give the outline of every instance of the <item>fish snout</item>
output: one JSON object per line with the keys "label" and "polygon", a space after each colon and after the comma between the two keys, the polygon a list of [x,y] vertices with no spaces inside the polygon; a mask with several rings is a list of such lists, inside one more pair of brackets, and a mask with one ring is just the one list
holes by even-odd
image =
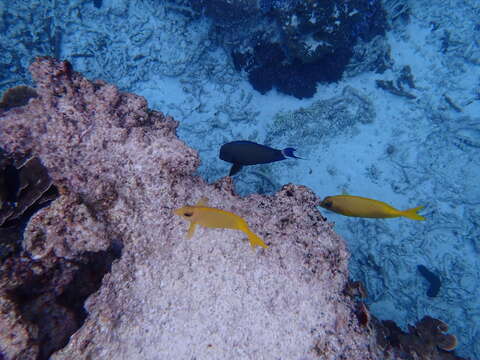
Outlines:
{"label": "fish snout", "polygon": [[176,209],[171,212],[175,215],[182,216],[182,208],[178,208],[180,209]]}
{"label": "fish snout", "polygon": [[184,218],[192,218],[192,217],[194,214],[194,210],[192,207],[188,206],[184,206],[184,207],[177,209],[173,211],[174,214],[180,216]]}

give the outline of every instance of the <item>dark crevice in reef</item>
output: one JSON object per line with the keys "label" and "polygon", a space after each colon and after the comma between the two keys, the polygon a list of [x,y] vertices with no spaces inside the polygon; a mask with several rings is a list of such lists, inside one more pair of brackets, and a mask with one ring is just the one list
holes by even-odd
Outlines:
{"label": "dark crevice in reef", "polygon": [[31,340],[31,345],[38,347],[38,352],[37,359],[48,359],[51,354],[60,347],[65,346],[76,325],[72,316],[66,309],[58,306],[55,302],[55,291],[51,288],[66,264],[59,264],[46,274],[31,277],[21,285],[14,289],[8,292],[8,297],[17,307],[17,312],[21,317],[23,321],[29,324]]}
{"label": "dark crevice in reef", "polygon": [[82,326],[87,316],[84,306],[84,302],[89,296],[100,288],[103,276],[111,271],[111,266],[113,261],[121,257],[121,247],[116,247],[112,246],[106,251],[86,254],[87,262],[80,264],[78,270],[75,274],[73,280],[64,288],[64,292],[57,298],[57,303],[69,309],[73,312],[78,323],[78,328]]}
{"label": "dark crevice in reef", "polygon": [[100,288],[102,280],[105,274],[111,271],[112,262],[121,257],[122,246],[112,246],[106,251],[84,253],[80,261],[61,261],[43,274],[31,277],[18,287],[8,292],[8,297],[16,304],[18,312],[23,320],[33,325],[38,331],[32,331],[33,343],[39,347],[37,360],[48,359],[52,353],[66,346],[71,335],[77,331],[83,324],[87,316],[84,305],[86,299]]}

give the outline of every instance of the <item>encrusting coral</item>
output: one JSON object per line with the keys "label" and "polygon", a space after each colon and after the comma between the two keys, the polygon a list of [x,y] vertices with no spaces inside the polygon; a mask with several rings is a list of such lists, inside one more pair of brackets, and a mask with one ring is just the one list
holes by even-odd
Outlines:
{"label": "encrusting coral", "polygon": [[[0,269],[0,352],[7,359],[155,359],[159,358],[198,359],[268,358],[382,359],[372,334],[357,323],[352,299],[342,293],[348,278],[346,245],[316,209],[320,200],[304,186],[286,185],[274,196],[253,195],[243,198],[236,197],[230,177],[209,185],[193,174],[199,164],[198,155],[175,136],[176,121],[148,108],[144,98],[121,92],[114,86],[101,81],[90,81],[73,71],[69,63],[39,57],[30,67],[38,96],[24,105],[0,114],[0,146],[10,153],[33,155],[40,158],[61,196],[32,216],[26,228],[21,253],[4,261]],[[198,229],[194,239],[185,239],[186,224],[173,214],[173,210],[207,196],[211,205],[232,212],[247,220],[270,248],[251,251],[242,232],[221,229]]]}

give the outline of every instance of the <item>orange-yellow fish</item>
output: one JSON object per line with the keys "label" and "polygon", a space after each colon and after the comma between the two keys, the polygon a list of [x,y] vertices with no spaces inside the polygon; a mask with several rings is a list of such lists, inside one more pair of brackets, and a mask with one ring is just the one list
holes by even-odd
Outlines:
{"label": "orange-yellow fish", "polygon": [[320,206],[340,214],[353,217],[376,218],[384,218],[405,217],[414,220],[425,220],[425,218],[416,213],[424,207],[420,206],[402,211],[395,208],[384,202],[358,196],[344,195],[339,195],[335,196],[328,196],[321,202]]}
{"label": "orange-yellow fish", "polygon": [[193,236],[196,224],[209,228],[225,228],[243,231],[247,236],[250,242],[251,247],[259,246],[265,248],[269,247],[255,234],[250,230],[246,221],[239,216],[233,213],[219,209],[205,206],[208,199],[202,198],[195,206],[185,206],[174,211],[174,213],[186,219],[191,222],[187,235],[187,239]]}

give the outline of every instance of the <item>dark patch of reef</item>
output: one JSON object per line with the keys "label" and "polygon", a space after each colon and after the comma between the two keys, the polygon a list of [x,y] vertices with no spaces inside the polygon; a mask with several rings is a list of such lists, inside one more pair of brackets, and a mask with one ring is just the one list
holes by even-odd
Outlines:
{"label": "dark patch of reef", "polygon": [[422,265],[418,265],[417,268],[420,274],[428,281],[429,285],[429,287],[427,291],[427,296],[431,297],[435,297],[437,296],[441,286],[441,281],[439,277],[434,273],[424,266]]}
{"label": "dark patch of reef", "polygon": [[121,255],[115,249],[110,248],[105,251],[93,252],[86,252],[72,260],[66,259],[52,255],[38,260],[32,259],[28,251],[22,251],[16,256],[8,257],[0,266],[0,271],[4,274],[0,282],[0,297],[2,301],[0,311],[4,317],[2,323],[4,331],[2,345],[11,344],[5,348],[3,354],[6,359],[25,359],[48,360],[52,353],[62,348],[68,343],[70,336],[78,330],[83,324],[87,315],[84,306],[85,300],[100,287],[103,276],[110,271],[112,262]]}
{"label": "dark patch of reef", "polygon": [[[202,1],[195,6],[203,8],[206,15],[213,19],[223,43],[230,51],[235,68],[239,71],[245,71],[252,86],[263,94],[275,87],[280,92],[300,98],[312,98],[318,83],[330,83],[340,80],[353,55],[353,49],[359,41],[368,42],[379,35],[384,35],[387,25],[386,14],[380,1],[301,1],[264,1],[259,3],[249,0],[233,2],[224,0]],[[375,70],[385,70],[385,64],[379,64]]]}

